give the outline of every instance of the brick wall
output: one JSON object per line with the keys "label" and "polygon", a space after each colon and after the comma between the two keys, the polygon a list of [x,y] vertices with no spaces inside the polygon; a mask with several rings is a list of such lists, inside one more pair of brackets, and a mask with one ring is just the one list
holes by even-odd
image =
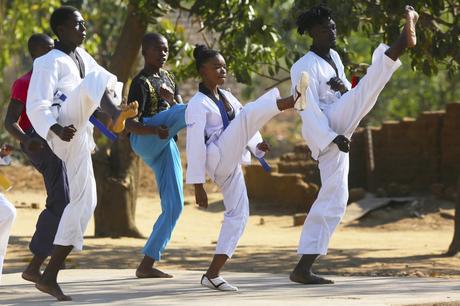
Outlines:
{"label": "brick wall", "polygon": [[393,184],[404,186],[413,191],[425,190],[435,183],[442,183],[446,185],[454,185],[459,175],[460,165],[460,105],[455,103],[447,106],[446,111],[424,112],[417,119],[407,118],[400,121],[385,121],[380,128],[371,128],[374,169],[367,168],[366,163],[359,163],[358,160],[370,158],[369,151],[366,147],[365,129],[358,131],[353,137],[353,152],[351,152],[351,162],[350,179],[354,178],[354,186],[359,185],[373,189],[382,188],[386,189]]}

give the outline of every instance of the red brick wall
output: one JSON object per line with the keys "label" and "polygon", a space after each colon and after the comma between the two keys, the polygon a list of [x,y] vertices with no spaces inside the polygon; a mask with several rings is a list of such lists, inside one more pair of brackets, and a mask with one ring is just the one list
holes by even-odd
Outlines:
{"label": "red brick wall", "polygon": [[442,132],[440,155],[441,155],[441,171],[440,175],[443,182],[455,183],[460,172],[460,103],[452,103],[447,106]]}
{"label": "red brick wall", "polygon": [[351,152],[351,164],[350,177],[355,172],[356,180],[355,185],[367,186],[370,179],[374,181],[374,188],[381,187],[385,189],[391,184],[405,185],[411,190],[424,190],[434,183],[440,182],[450,185],[456,182],[460,168],[460,104],[450,104],[445,112],[424,112],[417,119],[407,118],[401,121],[390,121],[384,122],[381,128],[372,128],[373,151],[375,166],[371,179],[367,173],[366,164],[352,161],[356,160],[365,159],[366,155],[365,141],[355,142],[355,138],[364,138],[364,131],[358,131],[353,137],[353,146],[359,146]]}

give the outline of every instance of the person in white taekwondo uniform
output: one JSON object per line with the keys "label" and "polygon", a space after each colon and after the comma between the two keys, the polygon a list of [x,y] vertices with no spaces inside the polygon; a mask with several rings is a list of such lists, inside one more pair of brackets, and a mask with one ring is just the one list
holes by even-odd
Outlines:
{"label": "person in white taekwondo uniform", "polygon": [[300,15],[297,21],[299,34],[309,33],[313,40],[311,49],[291,67],[291,79],[294,85],[304,71],[308,73],[310,79],[307,94],[308,105],[300,114],[302,119],[302,134],[310,149],[313,158],[319,161],[321,188],[317,197],[307,216],[301,234],[298,251],[302,257],[290,276],[291,281],[307,284],[326,284],[334,282],[311,273],[311,266],[320,255],[326,255],[330,239],[345,211],[348,195],[349,150],[351,136],[361,120],[374,106],[379,95],[394,72],[401,64],[398,58],[406,49],[416,45],[415,25],[419,16],[411,6],[405,6],[406,23],[400,36],[391,47],[381,44],[373,53],[372,62],[365,75],[353,90],[345,76],[344,67],[338,54],[334,49],[336,40],[336,25],[328,8],[317,6]]}
{"label": "person in white taekwondo uniform", "polygon": [[225,83],[226,73],[226,62],[219,52],[199,44],[194,51],[196,66],[202,80],[199,86],[199,92],[194,95],[189,102],[186,111],[187,136],[186,147],[187,163],[186,184],[195,184],[195,198],[198,205],[205,208],[208,206],[207,194],[203,187],[206,174],[221,188],[224,198],[225,213],[213,260],[206,273],[202,276],[201,284],[208,288],[225,291],[237,291],[237,287],[231,285],[222,278],[219,274],[227,259],[231,257],[244,230],[249,213],[249,203],[241,165],[243,163],[250,163],[250,155],[249,150],[259,159],[264,167],[268,166],[263,159],[265,152],[269,150],[268,144],[264,142],[258,130],[274,116],[286,109],[295,107],[301,109],[306,105],[305,96],[299,95],[298,92],[305,92],[308,80],[302,77],[299,82],[296,97],[279,98],[279,92],[276,88],[269,91],[255,101],[244,106],[229,92],[218,88]]}
{"label": "person in white taekwondo uniform", "polygon": [[[0,279],[2,274],[4,259],[6,255],[6,252],[11,229],[12,225],[16,216],[16,210],[13,204],[0,192]],[[11,158],[10,156],[12,149],[11,145],[4,144],[0,149],[0,165],[3,166],[11,164]],[[7,187],[2,184],[3,188]]]}
{"label": "person in white taekwondo uniform", "polygon": [[85,22],[80,13],[73,7],[63,6],[52,13],[50,21],[52,30],[58,38],[54,50],[35,60],[27,98],[27,113],[34,128],[41,137],[47,140],[51,149],[64,163],[67,171],[70,193],[70,200],[63,213],[54,241],[54,247],[50,261],[41,278],[36,284],[37,289],[54,296],[59,300],[71,300],[69,296],[64,295],[56,280],[58,271],[71,249],[82,250],[83,235],[96,205],[96,188],[90,152],[94,149],[93,128],[89,121],[90,116],[100,108],[111,117],[111,130],[117,133],[123,131],[126,118],[137,115],[137,101],[121,108],[117,106],[113,92],[117,81],[116,77],[100,66],[96,62],[84,49],[78,47],[83,41],[86,35]]}

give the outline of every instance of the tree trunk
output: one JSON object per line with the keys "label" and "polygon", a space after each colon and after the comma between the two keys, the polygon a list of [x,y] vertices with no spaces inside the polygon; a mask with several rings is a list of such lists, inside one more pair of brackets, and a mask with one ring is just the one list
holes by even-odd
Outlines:
{"label": "tree trunk", "polygon": [[453,256],[457,254],[460,250],[460,175],[458,180],[457,187],[457,194],[455,211],[454,228],[454,234],[453,239],[446,254],[448,256]]}
{"label": "tree trunk", "polygon": [[[139,175],[139,159],[131,149],[128,136],[120,135],[109,150],[102,150],[95,154],[93,158],[97,186],[98,202],[95,212],[95,237],[118,237],[122,236],[135,237],[143,237],[135,225],[135,213]],[[110,65],[109,70],[117,76],[119,81],[127,82],[139,51],[143,36],[147,28],[147,24],[136,15],[137,7],[131,4],[128,7],[128,13]]]}

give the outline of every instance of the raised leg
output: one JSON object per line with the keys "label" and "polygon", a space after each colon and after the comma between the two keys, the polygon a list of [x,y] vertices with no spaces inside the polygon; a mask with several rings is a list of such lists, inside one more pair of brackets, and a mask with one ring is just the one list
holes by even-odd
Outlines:
{"label": "raised leg", "polygon": [[375,104],[379,95],[390,79],[392,75],[401,64],[400,60],[394,61],[384,54],[388,47],[382,44],[373,52],[372,63],[369,67],[365,76],[360,81],[357,86],[346,93],[325,112],[328,118],[331,129],[337,133],[343,135],[349,139],[364,116],[368,114]]}
{"label": "raised leg", "polygon": [[278,89],[273,89],[266,93],[253,102],[246,104],[243,108],[222,133],[215,143],[220,152],[222,161],[219,165],[219,171],[221,174],[226,173],[232,173],[239,163],[243,153],[245,151],[249,141],[268,121],[280,112],[277,106],[277,98],[279,95]]}
{"label": "raised leg", "polygon": [[185,118],[186,105],[182,104],[176,104],[169,109],[161,112],[149,118],[144,118],[144,124],[152,126],[156,126],[165,125],[169,130],[169,137],[163,141],[165,142],[169,139],[173,138],[177,133],[186,127]]}
{"label": "raised leg", "polygon": [[385,54],[389,57],[395,61],[404,53],[407,48],[411,48],[415,47],[416,43],[416,31],[415,27],[419,17],[418,13],[415,10],[412,6],[407,5],[405,8],[405,16],[406,22],[400,36],[390,47]]}
{"label": "raised leg", "polygon": [[415,26],[418,19],[418,13],[410,6],[406,6],[405,13],[406,19],[406,23],[400,36],[390,47],[381,44],[374,52],[371,65],[368,69],[366,74],[360,81],[357,86],[345,94],[328,110],[327,115],[329,119],[331,128],[338,134],[343,134],[349,139],[359,123],[369,112],[375,104],[379,95],[395,71],[401,64],[399,58],[407,48],[411,48],[415,46],[416,42]]}

